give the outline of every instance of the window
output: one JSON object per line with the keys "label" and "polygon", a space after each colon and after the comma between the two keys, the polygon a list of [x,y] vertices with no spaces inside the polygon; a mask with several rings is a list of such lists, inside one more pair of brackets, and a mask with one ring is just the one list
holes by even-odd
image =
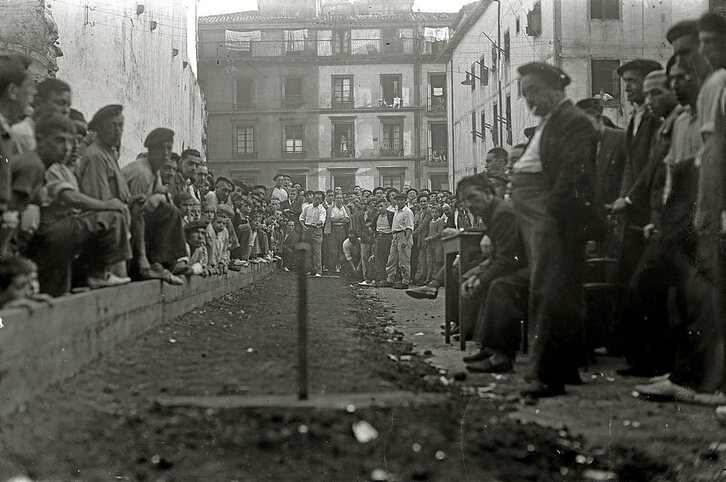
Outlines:
{"label": "window", "polygon": [[542,21],[541,4],[538,0],[533,6],[533,8],[527,15],[527,20],[526,35],[536,37],[542,34]]}
{"label": "window", "polygon": [[251,126],[238,126],[236,129],[236,148],[235,150],[238,158],[247,158],[256,157],[255,144],[255,129]]}
{"label": "window", "polygon": [[308,29],[300,29],[298,30],[284,30],[285,50],[286,55],[298,55],[305,51],[307,38],[308,38]]}
{"label": "window", "polygon": [[382,97],[379,101],[379,106],[391,108],[402,108],[402,75],[398,74],[399,75],[380,75],[380,80]]}
{"label": "window", "polygon": [[254,173],[259,171],[251,172],[249,170],[237,169],[233,169],[229,171],[229,176],[233,182],[238,183],[242,183],[248,186],[253,186],[257,184],[257,177]]}
{"label": "window", "polygon": [[[473,78],[471,78],[471,90],[472,92],[475,91],[476,87],[476,80]],[[470,71],[472,75],[475,75],[476,71],[476,63],[472,63],[471,66]]]}
{"label": "window", "polygon": [[590,19],[609,20],[617,20],[620,18],[619,5],[619,0],[591,0],[590,7]]}
{"label": "window", "polygon": [[340,108],[345,107],[349,108],[353,106],[353,76],[333,76],[333,91],[332,106]]}
{"label": "window", "polygon": [[492,127],[491,129],[493,142],[494,146],[499,146],[499,121],[498,117],[499,115],[499,111],[498,104],[495,103],[493,106]]}
{"label": "window", "polygon": [[238,108],[249,107],[253,105],[253,83],[252,79],[236,79],[235,102],[235,106]]}
{"label": "window", "polygon": [[283,84],[283,98],[285,107],[290,108],[297,108],[303,106],[302,78],[285,78]]}
{"label": "window", "polygon": [[517,97],[520,98],[521,98],[522,94],[521,85],[521,80],[518,78],[516,82],[517,88]]}
{"label": "window", "polygon": [[446,157],[448,153],[447,126],[445,123],[431,123],[429,127],[429,131],[430,145],[428,155],[428,160],[432,162],[446,162]]}
{"label": "window", "polygon": [[483,143],[486,139],[486,113],[484,109],[482,109],[480,116],[481,134],[481,138]]}
{"label": "window", "polygon": [[517,33],[517,35],[520,31],[520,18],[518,15],[515,20],[515,33]]}
{"label": "window", "polygon": [[510,50],[511,44],[510,33],[508,30],[504,33],[503,42],[503,50],[504,62],[509,62],[510,58]]}
{"label": "window", "polygon": [[430,188],[433,190],[439,190],[437,191],[445,190],[449,190],[448,175],[446,174],[432,174],[429,176],[430,180]]}
{"label": "window", "polygon": [[394,122],[390,121],[384,121],[382,125],[383,129],[383,134],[380,152],[381,157],[399,157],[403,156],[403,140],[402,136],[403,130],[403,123],[398,121]]}
{"label": "window", "polygon": [[284,154],[289,155],[303,155],[303,125],[288,125],[284,126],[285,136]]}
{"label": "window", "polygon": [[429,78],[430,91],[429,94],[429,111],[442,112],[446,111],[446,74],[431,74]]}
{"label": "window", "polygon": [[511,96],[507,94],[506,99],[506,130],[507,136],[506,140],[507,144],[512,145],[512,126],[511,121],[512,123],[511,114]]}
{"label": "window", "polygon": [[299,183],[302,187],[303,190],[307,189],[307,178],[306,174],[302,173],[298,174],[292,173],[290,173],[291,181],[292,185]]}
{"label": "window", "polygon": [[403,172],[383,172],[381,175],[381,185],[384,189],[389,188],[394,188],[400,191],[403,187],[404,181],[404,176]]}
{"label": "window", "polygon": [[381,31],[381,49],[384,54],[394,54],[403,53],[403,42],[398,28],[383,28]]}
{"label": "window", "polygon": [[350,54],[350,45],[351,35],[350,30],[333,30],[332,35],[332,45],[334,54]]}
{"label": "window", "polygon": [[485,57],[483,54],[479,62],[479,67],[480,67],[479,71],[480,82],[482,86],[487,86],[489,81],[489,70],[485,63]]}
{"label": "window", "polygon": [[492,59],[491,68],[492,72],[496,72],[497,70],[498,65],[497,63],[499,51],[496,44],[495,46],[493,43],[491,53]]}
{"label": "window", "polygon": [[352,191],[356,184],[355,175],[355,170],[351,171],[344,170],[340,172],[333,172],[332,176],[332,188],[340,187],[343,193],[347,193]]}
{"label": "window", "polygon": [[354,122],[335,122],[333,125],[332,146],[332,158],[340,158],[355,157],[354,134]]}
{"label": "window", "polygon": [[471,128],[472,142],[476,142],[478,137],[477,132],[477,116],[475,111],[471,111]]}
{"label": "window", "polygon": [[[620,90],[621,82],[615,70],[620,66],[620,60],[605,59],[591,59],[591,71],[592,87],[591,94],[594,96],[600,94],[601,90],[613,98],[620,99]],[[603,100],[608,100],[607,96],[603,96]]]}

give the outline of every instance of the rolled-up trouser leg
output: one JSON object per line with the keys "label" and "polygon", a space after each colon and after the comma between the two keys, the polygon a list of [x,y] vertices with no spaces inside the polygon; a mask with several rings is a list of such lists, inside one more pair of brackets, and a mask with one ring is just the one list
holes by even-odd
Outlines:
{"label": "rolled-up trouser leg", "polygon": [[167,265],[186,255],[186,247],[181,214],[172,204],[161,203],[152,211],[144,213],[144,233],[146,249],[146,255],[150,263],[159,263],[163,265]]}

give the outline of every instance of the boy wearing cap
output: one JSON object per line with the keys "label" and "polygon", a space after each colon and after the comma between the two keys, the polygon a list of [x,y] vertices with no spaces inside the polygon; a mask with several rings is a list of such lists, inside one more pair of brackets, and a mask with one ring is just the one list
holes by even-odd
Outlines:
{"label": "boy wearing cap", "polygon": [[210,253],[210,260],[209,267],[220,274],[227,274],[230,259],[230,253],[229,234],[227,230],[226,225],[233,215],[233,211],[227,205],[220,205],[210,225],[213,236],[213,248]]}
{"label": "boy wearing cap", "polygon": [[206,247],[206,226],[204,222],[198,220],[188,223],[185,227],[185,233],[188,256],[188,266],[186,274],[188,276],[194,275],[207,276],[208,272],[208,255]]}

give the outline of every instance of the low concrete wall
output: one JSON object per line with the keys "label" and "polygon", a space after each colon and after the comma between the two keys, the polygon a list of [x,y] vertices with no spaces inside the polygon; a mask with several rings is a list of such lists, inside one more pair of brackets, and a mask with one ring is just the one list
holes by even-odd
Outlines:
{"label": "low concrete wall", "polygon": [[3,326],[0,330],[0,415],[9,413],[23,403],[44,390],[48,385],[74,375],[82,366],[108,351],[123,340],[135,337],[149,329],[216,298],[250,284],[272,272],[274,265],[260,264],[242,268],[241,272],[207,278],[193,277],[184,286],[176,287],[156,281],[138,282],[116,288],[98,290],[54,299],[51,306],[39,304],[39,308],[31,313],[26,309],[1,310],[0,315]]}

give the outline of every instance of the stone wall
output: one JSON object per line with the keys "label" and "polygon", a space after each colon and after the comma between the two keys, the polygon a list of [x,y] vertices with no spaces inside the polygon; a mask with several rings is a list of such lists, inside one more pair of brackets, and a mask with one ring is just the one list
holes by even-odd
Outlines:
{"label": "stone wall", "polygon": [[73,375],[85,364],[102,355],[124,340],[138,336],[151,328],[174,318],[218,297],[248,285],[272,272],[273,266],[261,264],[243,268],[241,272],[207,278],[192,277],[184,286],[176,287],[153,281],[138,282],[116,288],[103,289],[54,299],[51,306],[42,305],[32,313],[25,309],[0,310],[0,415],[9,413],[51,384]]}

